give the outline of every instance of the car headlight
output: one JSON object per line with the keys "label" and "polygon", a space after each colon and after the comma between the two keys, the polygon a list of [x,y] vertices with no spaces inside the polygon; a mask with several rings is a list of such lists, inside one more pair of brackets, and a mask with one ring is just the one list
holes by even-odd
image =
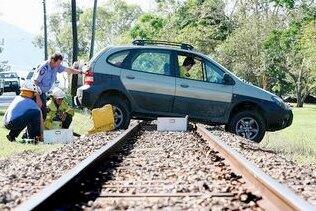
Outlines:
{"label": "car headlight", "polygon": [[274,102],[280,107],[284,109],[286,109],[286,106],[284,102],[281,98],[276,96],[272,96],[271,98],[273,102]]}

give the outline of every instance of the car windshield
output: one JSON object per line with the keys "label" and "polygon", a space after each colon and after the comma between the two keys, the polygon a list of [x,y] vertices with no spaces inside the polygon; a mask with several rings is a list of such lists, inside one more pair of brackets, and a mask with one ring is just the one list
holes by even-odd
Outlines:
{"label": "car windshield", "polygon": [[0,77],[3,78],[16,78],[19,76],[17,74],[13,72],[14,73],[0,73]]}
{"label": "car windshield", "polygon": [[239,76],[238,76],[231,70],[229,70],[225,67],[219,63],[215,60],[213,58],[211,55],[206,55],[206,57],[218,66],[223,70],[227,71],[230,75],[233,75],[236,79],[237,77],[240,81],[244,81],[247,82],[247,81],[243,79]]}

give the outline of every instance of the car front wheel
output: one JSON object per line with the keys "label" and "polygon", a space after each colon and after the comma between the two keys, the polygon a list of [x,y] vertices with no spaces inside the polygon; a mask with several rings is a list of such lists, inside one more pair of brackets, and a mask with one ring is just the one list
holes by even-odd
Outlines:
{"label": "car front wheel", "polygon": [[243,137],[249,139],[258,143],[262,140],[265,134],[266,128],[264,120],[260,114],[258,112],[254,111],[241,111],[232,117],[229,124],[225,128],[230,132]]}

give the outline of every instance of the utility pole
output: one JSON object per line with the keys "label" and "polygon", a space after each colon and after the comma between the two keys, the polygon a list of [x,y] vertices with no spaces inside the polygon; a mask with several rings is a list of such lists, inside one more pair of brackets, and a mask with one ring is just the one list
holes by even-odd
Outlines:
{"label": "utility pole", "polygon": [[48,49],[47,44],[48,46],[47,41],[47,23],[46,8],[46,0],[43,0],[43,5],[44,21],[44,56],[46,61],[48,58]]}
{"label": "utility pole", "polygon": [[[77,24],[76,7],[76,0],[72,0],[71,3],[71,8],[72,26],[73,44],[73,56],[72,63],[76,62],[78,59],[78,45],[77,28]],[[71,86],[71,95],[74,97],[76,94],[77,87],[78,81],[78,75],[74,74],[72,75]]]}
{"label": "utility pole", "polygon": [[94,0],[93,14],[92,25],[92,35],[91,40],[90,51],[89,58],[90,60],[93,56],[94,50],[95,32],[95,24],[96,20],[97,8],[97,0]]}

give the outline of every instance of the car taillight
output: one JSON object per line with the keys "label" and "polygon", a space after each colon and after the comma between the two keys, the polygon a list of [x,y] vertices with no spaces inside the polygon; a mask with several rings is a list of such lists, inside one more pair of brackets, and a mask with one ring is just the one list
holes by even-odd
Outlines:
{"label": "car taillight", "polygon": [[90,70],[85,73],[84,74],[84,85],[92,85],[94,80],[93,77],[93,72]]}

